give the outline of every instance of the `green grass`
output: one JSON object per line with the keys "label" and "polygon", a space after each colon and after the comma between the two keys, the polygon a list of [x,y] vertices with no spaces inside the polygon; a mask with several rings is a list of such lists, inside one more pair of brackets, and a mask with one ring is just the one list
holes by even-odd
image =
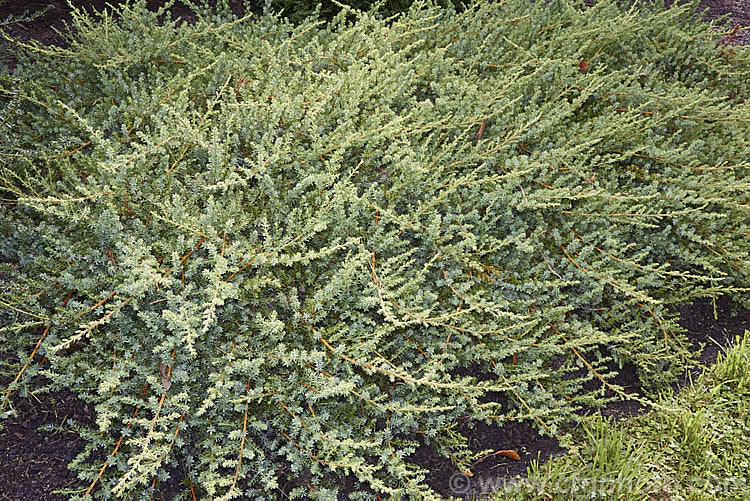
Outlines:
{"label": "green grass", "polygon": [[525,499],[689,500],[748,499],[750,460],[748,456],[748,438],[750,431],[750,332],[746,331],[744,337],[739,339],[694,381],[677,394],[670,391],[663,392],[656,401],[658,408],[642,415],[614,423],[598,414],[582,427],[581,441],[568,455],[550,460],[543,464],[533,460],[527,479],[471,479],[475,488],[498,489],[493,499]]}

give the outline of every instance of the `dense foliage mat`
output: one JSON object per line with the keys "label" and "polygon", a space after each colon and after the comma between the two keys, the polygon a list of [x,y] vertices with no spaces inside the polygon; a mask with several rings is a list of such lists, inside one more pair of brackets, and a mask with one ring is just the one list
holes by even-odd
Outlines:
{"label": "dense foliage mat", "polygon": [[72,464],[92,485],[78,497],[145,496],[178,465],[191,473],[186,491],[209,498],[274,498],[282,477],[294,481],[290,497],[329,498],[347,475],[366,498],[374,493],[431,496],[409,456],[422,439],[465,471],[474,458],[455,429],[458,421],[532,420],[542,432],[562,437],[581,409],[628,395],[611,381],[622,364],[634,363],[646,388],[671,382],[693,356],[671,308],[702,297],[728,294],[747,307],[750,123],[748,49],[729,49],[708,26],[694,22],[696,4],[676,9],[553,0],[548,3],[511,0],[470,7],[461,13],[420,3],[399,18],[345,11],[330,23],[307,21],[296,27],[272,15],[236,20],[227,6],[214,10],[197,6],[198,23],[179,25],[135,3],[93,18],[78,13],[67,49],[18,44],[18,69],[0,73],[0,176],[6,196],[0,228],[2,268],[1,341],[21,359],[3,370],[19,374],[1,398],[4,413],[34,374],[44,373],[54,388],[70,387],[97,408],[96,427],[80,430],[90,445]]}

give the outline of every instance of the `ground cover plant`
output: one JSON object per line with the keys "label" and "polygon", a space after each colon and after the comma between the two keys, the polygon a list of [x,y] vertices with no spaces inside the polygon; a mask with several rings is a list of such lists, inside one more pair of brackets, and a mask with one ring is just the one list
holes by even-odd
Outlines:
{"label": "ground cover plant", "polygon": [[382,494],[432,495],[409,458],[420,437],[466,472],[480,455],[468,452],[456,422],[526,420],[563,441],[582,410],[627,395],[611,380],[622,364],[633,363],[646,387],[668,384],[693,357],[671,307],[726,293],[747,307],[748,50],[728,47],[707,27],[693,22],[694,10],[556,2],[528,6],[517,1],[475,6],[461,13],[419,4],[403,16],[386,19],[352,11],[330,23],[292,25],[272,16],[237,20],[229,10],[196,7],[197,24],[176,26],[138,4],[121,6],[116,16],[76,16],[77,34],[64,49],[30,45],[19,50],[17,71],[2,73],[2,180],[8,197],[2,222],[3,256],[2,342],[19,353],[18,378],[3,396],[3,411],[34,374],[45,374],[54,388],[73,388],[97,409],[96,427],[81,430],[90,445],[72,464],[91,485],[76,496],[146,496],[177,462],[191,471],[191,488],[204,497],[273,496],[281,475],[296,479],[290,496],[329,498],[347,475],[363,497]]}

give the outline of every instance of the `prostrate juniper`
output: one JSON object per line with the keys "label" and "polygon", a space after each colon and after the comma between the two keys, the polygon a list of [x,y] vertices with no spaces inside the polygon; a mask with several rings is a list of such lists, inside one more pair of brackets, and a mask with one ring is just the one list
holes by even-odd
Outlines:
{"label": "prostrate juniper", "polygon": [[3,366],[19,375],[3,395],[2,409],[40,373],[49,378],[49,389],[68,387],[97,408],[96,427],[79,430],[89,444],[70,465],[90,486],[72,498],[149,497],[177,466],[187,473],[186,492],[208,499],[274,498],[283,484],[287,496],[331,500],[345,475],[352,479],[356,498],[401,494],[414,499],[436,497],[410,456],[423,441],[465,471],[487,451],[472,451],[455,424],[525,420],[564,442],[582,410],[618,398],[649,399],[612,383],[619,367],[634,363],[645,388],[658,389],[671,382],[694,357],[673,307],[726,293],[746,307],[748,302],[748,161],[750,157],[749,52],[739,46],[732,55],[716,45],[721,36],[693,19],[697,3],[666,10],[649,3],[625,8],[610,0],[596,2],[508,0],[473,4],[462,12],[420,1],[396,18],[344,10],[329,23],[311,19],[296,26],[271,13],[237,20],[227,5],[200,8],[197,24],[174,23],[165,8],[151,13],[143,2],[126,3],[92,17],[77,11],[66,49],[17,43],[18,70],[0,74],[0,177],[7,196],[0,224],[2,272],[12,280],[0,298],[0,341],[20,358]]}

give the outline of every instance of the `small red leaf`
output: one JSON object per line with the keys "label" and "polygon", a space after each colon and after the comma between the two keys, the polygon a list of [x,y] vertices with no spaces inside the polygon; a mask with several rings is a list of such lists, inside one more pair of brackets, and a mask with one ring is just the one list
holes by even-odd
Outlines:
{"label": "small red leaf", "polygon": [[589,66],[587,61],[586,60],[582,60],[579,64],[580,71],[585,72],[587,72]]}
{"label": "small red leaf", "polygon": [[159,360],[158,369],[161,377],[161,381],[165,391],[169,390],[172,385],[169,375],[169,368]]}
{"label": "small red leaf", "polygon": [[497,455],[503,456],[516,461],[520,461],[521,459],[519,455],[516,451],[512,450],[501,450],[496,452]]}
{"label": "small red leaf", "polygon": [[486,119],[482,119],[480,123],[480,125],[477,132],[475,136],[475,143],[477,143],[480,141],[485,130],[486,124]]}

